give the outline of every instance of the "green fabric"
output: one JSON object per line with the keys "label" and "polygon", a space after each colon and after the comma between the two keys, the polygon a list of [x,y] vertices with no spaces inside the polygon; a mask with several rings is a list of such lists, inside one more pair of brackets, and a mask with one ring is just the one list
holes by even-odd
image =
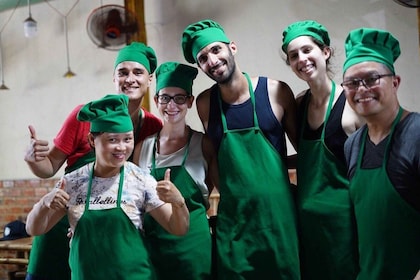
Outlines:
{"label": "green fabric", "polygon": [[110,94],[98,100],[93,101],[86,104],[81,108],[77,116],[78,121],[87,121],[91,122],[90,132],[96,132],[125,133],[133,130],[133,125],[129,114],[128,107],[129,97],[123,94]]}
{"label": "green fabric", "polygon": [[70,268],[68,264],[69,250],[69,239],[67,235],[69,224],[67,216],[65,216],[48,232],[39,236],[35,236],[33,242],[30,254],[27,272],[31,275],[40,277],[43,279],[52,279],[69,280],[71,279]]}
{"label": "green fabric", "polygon": [[183,236],[177,236],[169,233],[154,220],[147,212],[144,219],[145,241],[146,247],[148,248],[151,260],[159,280],[173,279],[192,280],[207,280],[211,279],[211,264],[212,244],[208,220],[207,219],[205,203],[201,192],[197,185],[184,166],[185,161],[188,156],[189,148],[189,141],[186,147],[182,164],[179,166],[169,166],[156,168],[155,163],[155,159],[156,149],[153,153],[151,173],[156,180],[163,180],[165,172],[167,168],[171,168],[171,181],[176,185],[183,196],[187,207],[190,213],[190,225],[188,233]]}
{"label": "green fabric", "polygon": [[72,280],[92,280],[115,279],[127,280],[138,279],[153,279],[153,271],[142,239],[138,230],[121,208],[121,198],[124,181],[124,167],[121,167],[120,174],[118,195],[116,208],[101,210],[89,210],[89,206],[93,174],[93,166],[88,188],[84,213],[78,222],[73,236],[69,262],[72,274]]}
{"label": "green fabric", "polygon": [[184,31],[182,35],[182,48],[184,56],[187,61],[191,63],[196,63],[196,57],[199,51],[208,45],[212,43],[217,42],[230,43],[230,41],[225,34],[223,27],[218,23],[212,20],[206,19],[187,26]]}
{"label": "green fabric", "polygon": [[350,67],[356,64],[366,61],[372,61],[381,63],[387,66],[391,72],[395,74],[394,66],[393,65],[401,53],[399,42],[392,34],[386,31],[382,30],[367,28],[361,28],[350,31],[345,41],[346,60],[345,60],[343,68],[343,74]]}
{"label": "green fabric", "polygon": [[354,204],[358,233],[360,263],[360,271],[357,280],[386,279],[413,279],[420,267],[420,213],[405,201],[395,189],[387,174],[387,165],[392,143],[393,134],[401,116],[402,108],[394,121],[388,139],[382,166],[378,168],[362,169],[361,165],[367,137],[367,128],[363,132],[360,151],[354,175],[350,182],[350,195]]}
{"label": "green fabric", "polygon": [[132,42],[131,44],[126,46],[119,51],[114,64],[114,69],[122,62],[128,61],[132,61],[137,62],[143,65],[148,71],[151,75],[154,72],[157,66],[157,60],[155,52],[152,48],[142,43],[136,42]]}
{"label": "green fabric", "polygon": [[[227,129],[226,118],[221,108],[221,114],[224,133],[218,154],[220,182],[220,201],[218,205],[218,212],[216,229],[217,265],[217,279],[234,280],[259,280],[263,279],[272,280],[286,280],[300,279],[296,213],[294,201],[291,190],[287,169],[280,155],[265,137],[259,127],[255,109],[255,98],[251,83],[247,75],[251,99],[254,109],[254,127],[232,130]],[[219,106],[222,106],[219,94]]]}
{"label": "green fabric", "polygon": [[289,25],[283,32],[283,39],[282,50],[287,54],[287,48],[290,42],[296,38],[300,36],[310,36],[328,46],[330,45],[330,40],[327,29],[321,24],[315,21],[309,20],[301,21],[295,22]]}
{"label": "green fabric", "polygon": [[[302,279],[318,279],[329,280],[344,279],[352,280],[356,279],[358,268],[356,231],[349,194],[346,166],[339,161],[325,145],[325,128],[329,118],[334,98],[335,87],[333,85],[320,139],[310,140],[303,138],[304,125],[301,129],[298,151],[297,180],[298,184],[297,193],[297,202],[301,256],[301,265]],[[303,122],[307,123],[308,98],[306,103],[302,104],[305,108]]]}
{"label": "green fabric", "polygon": [[[68,261],[69,255],[69,239],[67,236],[68,228],[70,227],[67,216],[65,216],[48,232],[43,235],[35,236],[33,242],[30,254],[30,259],[27,270],[28,274],[48,279],[53,279],[70,280],[71,273]],[[81,157],[71,166],[67,166],[65,169],[65,174],[69,173],[95,160],[95,152],[92,150]]]}
{"label": "green fabric", "polygon": [[175,62],[165,62],[158,67],[156,71],[156,95],[162,88],[169,87],[176,87],[184,89],[188,94],[188,95],[192,95],[192,89],[193,81],[196,77],[198,73],[197,68],[193,67],[183,64]]}

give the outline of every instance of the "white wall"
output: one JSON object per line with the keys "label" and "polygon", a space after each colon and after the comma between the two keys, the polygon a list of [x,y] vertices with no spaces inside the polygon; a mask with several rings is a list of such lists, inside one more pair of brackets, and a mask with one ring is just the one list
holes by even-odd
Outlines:
{"label": "white wall", "polygon": [[[336,71],[335,80],[341,82],[341,67],[344,60],[343,42],[349,31],[359,27],[372,27],[390,30],[400,41],[402,54],[396,64],[396,72],[403,76],[399,93],[401,104],[410,110],[420,111],[420,102],[416,96],[420,87],[420,60],[417,24],[417,10],[401,6],[390,0],[285,0],[281,1],[269,0],[258,1],[246,0],[145,0],[148,44],[155,49],[159,63],[171,60],[185,62],[180,45],[180,37],[184,28],[190,23],[207,18],[214,19],[223,25],[229,38],[238,44],[237,60],[242,70],[252,75],[263,75],[286,81],[296,94],[305,89],[307,85],[295,77],[284,61],[281,51],[282,31],[289,24],[298,20],[312,19],[323,23],[328,29],[336,53],[333,62]],[[11,90],[0,92],[0,122],[1,126],[0,163],[0,180],[34,178],[23,160],[24,149],[29,141],[28,124],[33,124],[37,130],[38,138],[52,140],[67,115],[74,106],[114,91],[112,80],[112,69],[116,52],[96,48],[86,34],[86,21],[91,10],[103,4],[122,4],[124,1],[105,1],[81,0],[68,17],[70,61],[71,69],[78,75],[68,80],[62,77],[67,70],[64,30],[61,16],[44,3],[32,5],[32,14],[40,27],[37,38],[27,39],[23,36],[23,22],[28,12],[26,8],[18,9],[1,34],[3,49],[5,83]],[[201,71],[194,84],[196,94],[213,84]],[[55,0],[50,3],[63,13],[67,12],[74,2],[70,0]],[[194,109],[189,112],[189,122],[194,128],[202,130]],[[0,12],[0,31],[10,14],[11,11]],[[151,102],[152,112],[156,113],[153,102]],[[150,92],[154,93],[154,85]]]}

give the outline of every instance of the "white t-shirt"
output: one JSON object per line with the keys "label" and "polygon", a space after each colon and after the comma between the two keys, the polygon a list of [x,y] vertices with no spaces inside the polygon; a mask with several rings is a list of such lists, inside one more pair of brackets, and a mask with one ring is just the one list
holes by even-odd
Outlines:
{"label": "white t-shirt", "polygon": [[[149,174],[149,170],[142,169],[136,165],[130,162],[126,162],[124,169],[124,181],[121,198],[121,207],[136,227],[139,229],[143,229],[143,216],[145,212],[148,212],[164,204],[158,197],[156,190],[157,181]],[[84,212],[88,186],[93,163],[91,163],[63,176],[66,180],[66,191],[70,196],[68,212],[68,216],[71,229],[74,231],[80,218]],[[107,178],[94,177],[92,181],[91,195],[90,200],[89,209],[94,210],[108,209],[117,207],[117,200],[120,176],[119,174],[113,177]]]}

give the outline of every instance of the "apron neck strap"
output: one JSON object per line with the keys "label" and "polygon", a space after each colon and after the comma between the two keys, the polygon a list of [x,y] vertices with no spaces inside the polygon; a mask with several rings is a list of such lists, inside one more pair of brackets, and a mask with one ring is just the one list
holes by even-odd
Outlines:
{"label": "apron neck strap", "polygon": [[[248,74],[244,72],[243,75],[247,78],[248,88],[250,95],[253,111],[254,128],[259,131],[259,127],[255,106],[255,96],[254,91],[252,85],[252,83]],[[226,116],[225,115],[222,104],[222,100],[220,92],[220,88],[218,88],[218,99],[219,107],[221,112],[221,116],[224,133],[228,132]]]}
{"label": "apron neck strap", "polygon": [[[336,85],[334,81],[332,81],[332,88],[329,96],[329,100],[327,109],[326,113],[324,117],[324,124],[322,130],[321,136],[321,140],[324,140],[327,122],[329,118],[331,111],[332,106],[333,108],[333,104],[335,96]],[[303,124],[304,124],[307,122],[308,107],[309,107],[310,97],[311,92],[309,92],[309,95],[306,102],[305,107],[303,119]],[[303,125],[301,130],[301,137],[302,137],[304,129],[304,125]]]}
{"label": "apron neck strap", "polygon": [[[188,138],[187,143],[185,147],[183,158],[181,166],[184,166],[185,164],[186,158],[188,157],[189,147],[192,136],[192,131],[190,127],[187,127],[188,131]],[[153,146],[152,159],[152,170],[155,170],[156,168],[156,154],[157,150],[158,140],[160,136],[160,132],[158,132],[155,138],[155,142]]]}
{"label": "apron neck strap", "polygon": [[[92,184],[94,176],[94,171],[95,163],[94,163],[91,170],[89,180],[86,198],[85,212],[86,211],[89,209],[90,203],[91,192]],[[119,208],[121,204],[121,199],[123,186],[124,178],[124,166],[125,165],[121,166],[120,171],[119,185],[117,201],[117,207]]]}
{"label": "apron neck strap", "polygon": [[[389,157],[389,152],[393,134],[394,134],[395,128],[401,119],[403,111],[403,109],[400,105],[397,115],[393,121],[391,127],[390,133],[389,133],[385,149],[384,160],[383,158],[382,166],[385,167]],[[366,126],[366,128],[363,132],[361,140],[361,146],[357,161],[357,168],[361,167],[362,160],[366,142],[367,137],[368,133],[368,129]]]}

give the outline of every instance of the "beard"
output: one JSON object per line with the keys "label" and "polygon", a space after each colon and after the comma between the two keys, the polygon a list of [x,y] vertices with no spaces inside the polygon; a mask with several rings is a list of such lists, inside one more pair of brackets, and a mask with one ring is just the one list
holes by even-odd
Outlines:
{"label": "beard", "polygon": [[232,53],[230,49],[229,50],[229,55],[225,61],[226,69],[223,73],[222,75],[212,75],[210,70],[210,73],[206,73],[208,77],[209,77],[213,80],[219,84],[229,84],[231,81],[235,71],[236,71],[236,65],[233,54]]}

